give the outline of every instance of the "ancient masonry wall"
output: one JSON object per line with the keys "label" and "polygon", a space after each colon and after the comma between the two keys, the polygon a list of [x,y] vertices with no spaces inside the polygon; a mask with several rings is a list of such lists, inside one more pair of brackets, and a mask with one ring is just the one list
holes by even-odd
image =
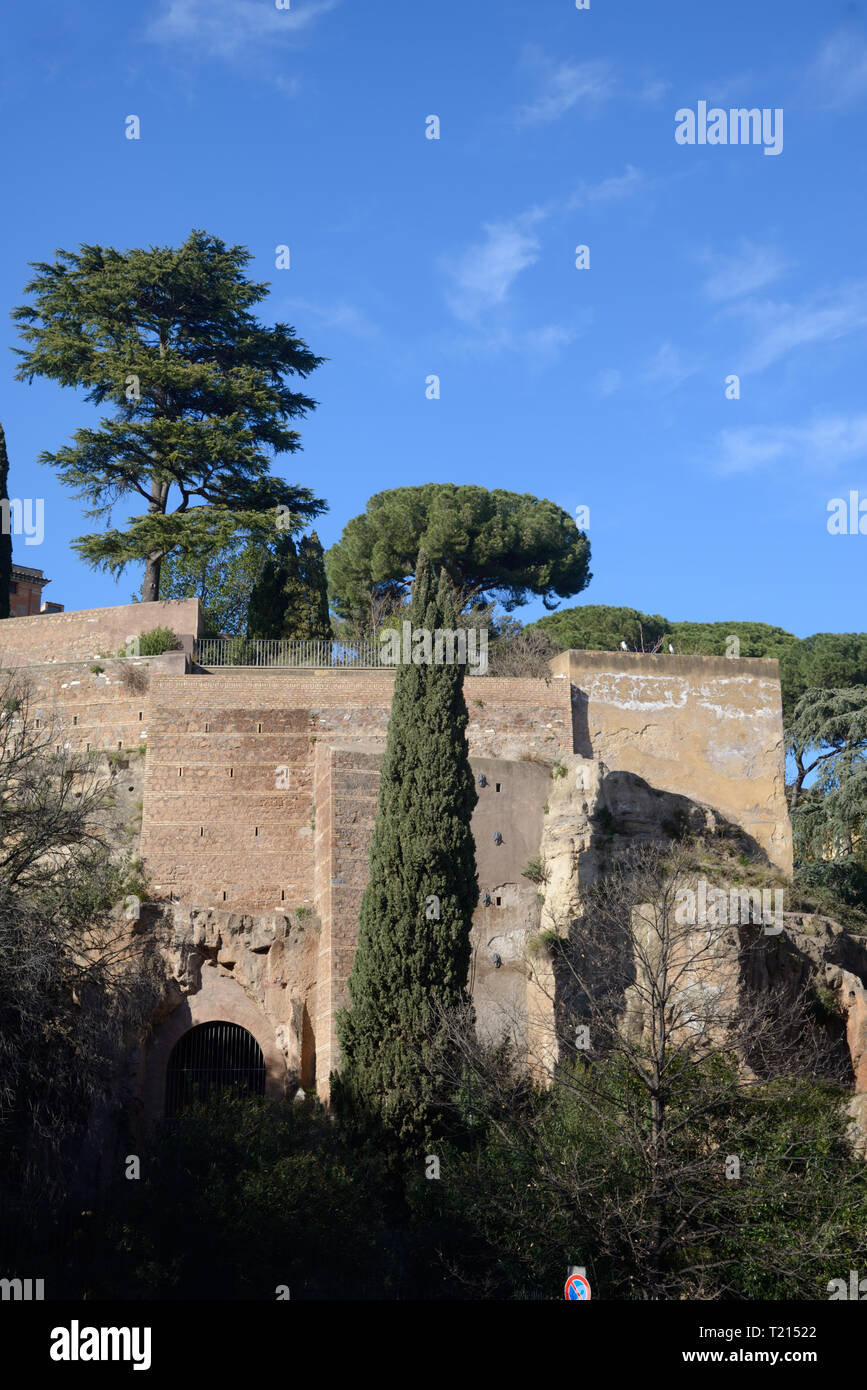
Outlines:
{"label": "ancient masonry wall", "polygon": [[191,599],[124,605],[100,609],[37,615],[7,620],[0,625],[0,657],[4,667],[79,660],[94,660],[102,652],[115,654],[131,636],[138,636],[157,627],[168,627],[177,633],[189,654],[201,628],[198,600]]}
{"label": "ancient masonry wall", "polygon": [[572,685],[575,753],[604,762],[611,770],[634,772],[659,790],[672,791],[711,805],[751,834],[776,865],[791,873],[792,845],[785,791],[785,757],[778,664],[775,660],[567,651],[553,660],[551,669]]}
{"label": "ancient masonry wall", "polygon": [[[17,667],[30,686],[34,714],[71,748],[142,754],[143,784],[122,791],[142,800],[141,850],[154,898],[198,911],[231,916],[244,940],[268,919],[317,932],[315,981],[311,984],[312,958],[255,1001],[271,1034],[285,1039],[291,999],[309,1008],[317,1083],[321,1091],[338,1060],[333,1017],[346,998],[394,678],[388,671],[191,668],[189,653],[200,627],[197,603],[189,601],[50,615],[0,622],[0,666]],[[490,897],[475,913],[472,985],[481,1027],[493,1028],[498,1014],[520,1019],[527,1006],[524,946],[540,920],[536,887],[521,872],[538,851],[553,763],[573,752],[646,779],[651,786],[709,804],[750,832],[778,866],[791,868],[791,844],[784,789],[783,736],[776,662],[569,651],[554,661],[550,680],[477,677],[467,679],[468,735],[474,773],[485,778],[474,820],[480,887]],[[132,634],[167,625],[183,637],[185,652],[146,659],[98,659],[97,651],[116,651]],[[231,974],[218,951],[211,970]],[[166,1047],[157,1035],[153,1044],[161,1057]]]}

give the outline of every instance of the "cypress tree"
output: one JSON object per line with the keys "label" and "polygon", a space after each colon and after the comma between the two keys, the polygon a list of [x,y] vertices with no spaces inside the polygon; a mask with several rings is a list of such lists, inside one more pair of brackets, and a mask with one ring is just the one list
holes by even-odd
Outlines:
{"label": "cypress tree", "polygon": [[[369,852],[369,879],[362,900],[357,948],[348,984],[350,1007],[338,1013],[337,1028],[343,1062],[335,1093],[341,1104],[375,1119],[389,1135],[405,1144],[420,1142],[438,1129],[435,1069],[443,1040],[438,1034],[435,1006],[453,1007],[466,1002],[472,916],[479,895],[470,820],[477,799],[466,740],[467,711],[463,690],[464,668],[459,665],[407,664],[397,667],[387,741],[381,767],[378,812]],[[420,554],[409,614],[415,628],[456,628],[453,589],[444,571],[434,593],[429,562]]]}
{"label": "cypress tree", "polygon": [[[12,569],[11,515],[8,520],[9,529],[0,526],[0,619],[8,618],[10,614],[10,590]],[[0,500],[8,500],[8,472],[9,468],[4,429],[0,424]]]}
{"label": "cypress tree", "polygon": [[307,637],[312,640],[331,640],[332,633],[327,590],[327,582],[323,548],[317,534],[314,530],[309,537],[304,537],[299,544],[299,562],[307,605]]}
{"label": "cypress tree", "polygon": [[331,639],[331,631],[322,545],[314,532],[296,545],[291,535],[282,536],[267,559],[251,595],[248,613],[247,637],[295,640]]}
{"label": "cypress tree", "polygon": [[300,585],[296,547],[292,536],[287,534],[280,537],[274,549],[267,557],[252,592],[248,611],[247,634],[249,638],[278,639],[287,636],[287,610],[291,607],[295,589]]}

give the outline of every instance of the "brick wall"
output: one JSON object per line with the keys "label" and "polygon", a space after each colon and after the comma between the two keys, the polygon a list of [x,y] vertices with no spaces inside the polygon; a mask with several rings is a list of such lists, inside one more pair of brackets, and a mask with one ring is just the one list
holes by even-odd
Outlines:
{"label": "brick wall", "polygon": [[[96,650],[117,650],[130,634],[165,624],[192,641],[199,627],[198,605],[193,601],[24,618],[0,624],[0,665],[20,665],[31,690],[34,715],[54,722],[60,741],[82,749],[145,749],[141,852],[156,897],[237,914],[315,909],[320,926],[315,989],[307,979],[320,1083],[338,1060],[332,1019],[345,994],[354,949],[394,679],[393,671],[228,668],[188,672],[182,653],[147,659],[93,659]],[[550,764],[571,751],[603,761],[610,769],[634,772],[653,786],[709,803],[751,832],[778,864],[790,866],[791,846],[784,790],[783,736],[776,662],[570,651],[554,660],[551,680],[472,677],[465,684],[473,765],[490,773],[475,816],[480,884],[492,892],[492,904],[477,911],[473,935],[479,1008],[523,1007],[516,944],[532,926],[537,894],[520,872],[536,847]],[[494,847],[493,830],[503,833],[503,845]],[[301,999],[299,981],[287,980]]]}
{"label": "brick wall", "polygon": [[[192,676],[154,675],[151,688],[142,851],[157,894],[246,912],[313,904],[317,891],[314,879],[314,805],[315,749],[321,744],[355,742],[385,745],[394,673],[233,669]],[[475,678],[467,682],[470,750],[482,756],[518,757],[526,751],[551,760],[571,749],[571,710],[567,685],[560,682]]]}

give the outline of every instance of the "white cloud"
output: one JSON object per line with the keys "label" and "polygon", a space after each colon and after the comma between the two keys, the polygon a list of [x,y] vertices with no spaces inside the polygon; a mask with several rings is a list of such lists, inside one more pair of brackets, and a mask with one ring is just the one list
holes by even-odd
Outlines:
{"label": "white cloud", "polygon": [[328,305],[300,300],[291,300],[287,306],[291,314],[297,312],[310,315],[324,327],[334,328],[354,337],[368,339],[377,336],[379,329],[354,306],[343,301]]}
{"label": "white cloud", "polygon": [[699,370],[698,364],[686,365],[678,352],[668,340],[660,346],[643,374],[644,381],[649,385],[670,391],[675,389],[685,380]]}
{"label": "white cloud", "polygon": [[825,43],[817,59],[808,72],[808,80],[815,90],[822,105],[829,108],[853,105],[867,96],[867,41],[861,33],[849,28],[837,30]]}
{"label": "white cloud", "polygon": [[867,279],[850,284],[832,293],[821,294],[802,304],[767,300],[762,301],[748,300],[731,308],[730,312],[743,318],[752,330],[752,339],[743,362],[743,370],[761,371],[798,347],[834,341],[867,327]]}
{"label": "white cloud", "polygon": [[552,324],[526,332],[524,336],[524,342],[529,355],[538,359],[552,360],[558,356],[563,348],[569,345],[576,338],[576,331],[560,325]]}
{"label": "white cloud", "polygon": [[444,259],[441,265],[453,283],[446,297],[450,308],[459,319],[470,322],[478,319],[481,315],[505,302],[518,275],[538,260],[539,242],[529,228],[542,214],[535,213],[509,221],[485,225],[486,240],[469,247],[453,264]]}
{"label": "white cloud", "polygon": [[278,10],[272,0],[163,0],[160,12],[151,22],[147,31],[147,38],[160,43],[195,46],[203,55],[231,59],[257,45],[278,43],[295,36],[337,5],[340,0],[310,0],[286,10]]}
{"label": "white cloud", "polygon": [[589,326],[592,315],[586,311],[576,315],[571,326],[552,323],[529,329],[514,329],[500,322],[471,324],[449,347],[452,351],[470,356],[477,361],[481,355],[494,356],[504,353],[512,353],[522,358],[530,370],[539,370],[549,366],[559,359],[565,349]]}
{"label": "white cloud", "polygon": [[643,177],[637,169],[628,164],[623,174],[608,177],[595,184],[581,183],[565,204],[565,211],[569,212],[583,206],[615,201],[631,195],[643,181]]}
{"label": "white cloud", "polygon": [[867,414],[851,416],[832,416],[820,418],[805,426],[767,426],[722,431],[712,461],[717,471],[726,474],[750,471],[773,464],[784,463],[788,468],[799,466],[805,469],[833,469],[867,459]]}
{"label": "white cloud", "polygon": [[602,61],[589,61],[581,63],[556,63],[534,52],[529,59],[542,73],[542,88],[534,102],[518,109],[518,122],[523,125],[534,125],[558,120],[579,103],[595,107],[614,96],[615,84],[610,65]]}
{"label": "white cloud", "polygon": [[642,181],[642,174],[629,164],[622,174],[606,178],[595,184],[583,183],[564,203],[554,202],[535,207],[512,218],[483,224],[485,238],[467,248],[453,259],[441,258],[440,266],[452,284],[445,297],[451,310],[461,321],[472,322],[505,303],[520,273],[539,259],[540,243],[535,229],[556,215],[568,214],[581,206],[610,202],[629,196]]}
{"label": "white cloud", "polygon": [[715,301],[722,301],[747,295],[781,277],[789,267],[780,255],[771,249],[762,247],[744,238],[740,242],[737,254],[729,256],[706,253],[703,259],[714,268],[703,287],[708,298]]}
{"label": "white cloud", "polygon": [[654,103],[660,100],[671,87],[671,83],[661,80],[651,80],[646,82],[637,94],[638,99]]}

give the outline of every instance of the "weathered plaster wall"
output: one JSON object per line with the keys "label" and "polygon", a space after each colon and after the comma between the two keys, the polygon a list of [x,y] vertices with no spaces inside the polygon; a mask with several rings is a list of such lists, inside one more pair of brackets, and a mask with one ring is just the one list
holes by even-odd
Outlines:
{"label": "weathered plaster wall", "polygon": [[778,663],[774,660],[570,651],[555,657],[551,669],[572,684],[574,719],[574,752],[604,762],[609,769],[633,772],[660,790],[676,792],[712,806],[752,835],[776,865],[791,873],[792,847],[785,793],[785,760]]}

